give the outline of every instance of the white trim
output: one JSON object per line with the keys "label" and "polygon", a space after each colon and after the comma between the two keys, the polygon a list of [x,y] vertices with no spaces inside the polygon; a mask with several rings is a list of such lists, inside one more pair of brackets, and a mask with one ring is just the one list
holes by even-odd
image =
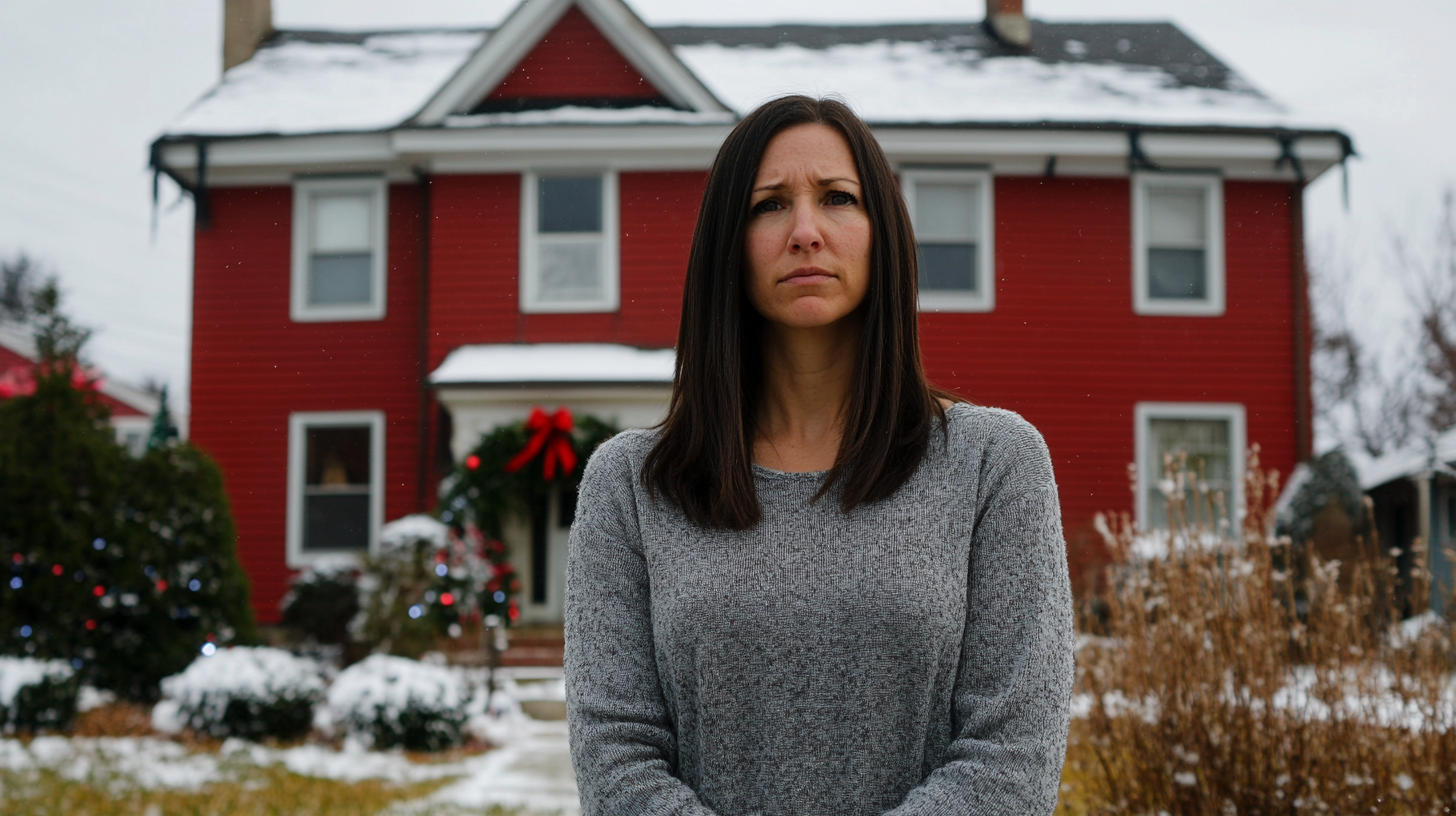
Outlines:
{"label": "white trim", "polygon": [[[1220,316],[1225,313],[1226,293],[1223,182],[1221,177],[1210,173],[1186,174],[1152,172],[1134,174],[1131,179],[1132,191],[1132,231],[1133,312],[1140,315]],[[1199,300],[1154,299],[1148,293],[1147,244],[1148,217],[1147,190],[1148,186],[1196,188],[1205,191],[1205,245],[1204,250],[1207,297]]]}
{"label": "white trim", "polygon": [[[294,181],[292,232],[290,318],[296,322],[346,321],[382,319],[386,315],[387,293],[387,233],[388,187],[386,179],[378,176],[332,178],[301,178]],[[371,257],[370,282],[373,301],[363,305],[308,305],[307,291],[310,248],[309,197],[319,192],[345,192],[367,192],[370,196],[370,247]]]}
{"label": "white trim", "polygon": [[[523,313],[567,313],[616,312],[619,307],[620,279],[618,175],[615,169],[553,170],[546,172],[531,170],[522,173],[520,229],[519,311]],[[540,302],[539,293],[537,211],[537,180],[543,176],[574,175],[600,174],[602,178],[602,234],[599,259],[603,282],[603,297],[597,300]]]}
{"label": "white trim", "polygon": [[286,551],[287,566],[292,569],[329,564],[356,564],[358,559],[355,553],[325,552],[309,553],[303,552],[303,493],[307,455],[305,430],[309,428],[368,425],[370,429],[370,483],[369,554],[378,554],[380,531],[384,523],[385,491],[385,413],[377,410],[324,412],[294,412],[289,414],[289,438],[287,478]]}
{"label": "white trim", "polygon": [[[559,163],[599,162],[623,169],[707,169],[730,128],[720,125],[643,124],[575,124],[412,129],[366,134],[309,135],[216,141],[209,144],[207,182],[212,187],[289,183],[294,173],[384,173],[395,182],[412,181],[411,167],[420,166],[432,172],[512,172]],[[1128,177],[1125,134],[1088,131],[1042,131],[941,128],[881,127],[872,130],[890,158],[898,163],[988,165],[996,175],[1042,175],[1049,156],[1057,155],[1056,174],[1066,176]],[[1277,168],[1278,143],[1263,134],[1214,136],[1149,134],[1144,139],[1145,152],[1162,166],[1216,168],[1227,179],[1294,181],[1294,171],[1286,164]],[[1337,163],[1341,148],[1334,137],[1302,137],[1295,146],[1310,182]],[[195,181],[196,149],[190,142],[162,147],[163,164],[185,179]]]}
{"label": "white trim", "polygon": [[994,204],[994,180],[991,173],[983,170],[959,169],[927,169],[905,168],[900,171],[902,188],[912,225],[917,223],[916,205],[918,184],[923,181],[972,183],[976,185],[980,199],[979,205],[980,218],[977,251],[980,291],[974,293],[920,292],[918,307],[921,312],[989,312],[994,310],[995,301]]}
{"label": "white trim", "polygon": [[633,12],[619,0],[526,0],[498,27],[445,85],[441,87],[412,120],[411,124],[438,125],[451,113],[462,113],[500,84],[573,5],[577,6],[634,68],[675,104],[701,111],[723,111],[727,110],[701,82]]}
{"label": "white trim", "polygon": [[1140,402],[1135,405],[1135,429],[1136,515],[1139,528],[1146,530],[1150,521],[1147,491],[1148,479],[1159,479],[1162,475],[1146,473],[1151,419],[1219,419],[1229,421],[1230,469],[1232,521],[1236,535],[1244,515],[1243,481],[1247,446],[1246,433],[1246,409],[1239,403]]}

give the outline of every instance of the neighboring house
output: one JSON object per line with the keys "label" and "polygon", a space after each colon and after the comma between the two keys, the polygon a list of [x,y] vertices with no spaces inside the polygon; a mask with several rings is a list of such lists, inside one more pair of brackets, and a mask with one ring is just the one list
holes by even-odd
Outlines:
{"label": "neighboring house", "polygon": [[1430,440],[1423,440],[1376,458],[1357,455],[1351,457],[1361,481],[1361,487],[1373,502],[1374,526],[1382,550],[1395,556],[1394,563],[1403,575],[1420,564],[1412,545],[1418,539],[1425,544],[1424,564],[1431,574],[1429,598],[1414,599],[1412,611],[1417,613],[1427,606],[1436,613],[1444,613],[1456,590],[1455,564],[1448,550],[1456,547],[1456,427]]}
{"label": "neighboring house", "polygon": [[[110,423],[114,430],[118,441],[135,455],[140,455],[144,450],[151,431],[152,419],[160,406],[157,398],[139,389],[102,377],[97,386],[98,397],[110,410]],[[33,339],[26,328],[8,324],[0,324],[0,398],[5,398],[12,389],[22,394],[31,382],[33,369],[38,359]]]}
{"label": "neighboring house", "polygon": [[[489,428],[559,404],[635,426],[655,422],[666,406],[687,251],[709,163],[734,121],[763,100],[787,92],[842,95],[871,125],[898,170],[922,247],[922,339],[929,376],[978,403],[1017,410],[1043,432],[1054,458],[1074,571],[1102,557],[1092,518],[1098,510],[1132,509],[1150,526],[1166,517],[1157,483],[1163,451],[1189,448],[1203,461],[1208,483],[1238,494],[1246,444],[1259,442],[1263,464],[1287,472],[1310,452],[1309,326],[1303,246],[1303,186],[1352,154],[1350,139],[1338,130],[1304,125],[1171,23],[1044,23],[1022,17],[1019,2],[992,0],[991,19],[939,24],[648,27],[620,0],[528,0],[494,29],[356,33],[272,30],[267,2],[229,0],[224,79],[154,141],[151,162],[196,198],[191,411],[193,439],[223,466],[260,618],[274,621],[291,570],[376,546],[380,521],[431,508],[440,475]],[[511,534],[525,585],[521,622],[560,622],[565,531],[556,520],[543,535]],[[1128,463],[1135,463],[1135,498],[1128,495]]]}

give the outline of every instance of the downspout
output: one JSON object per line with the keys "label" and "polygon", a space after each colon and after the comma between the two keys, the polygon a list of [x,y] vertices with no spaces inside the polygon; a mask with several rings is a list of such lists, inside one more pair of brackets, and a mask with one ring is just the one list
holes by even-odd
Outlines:
{"label": "downspout", "polygon": [[1309,284],[1305,243],[1304,193],[1307,181],[1302,163],[1294,151],[1295,135],[1282,133],[1278,138],[1282,153],[1274,166],[1277,170],[1287,163],[1295,173],[1295,180],[1290,191],[1292,298],[1292,318],[1294,369],[1295,448],[1297,463],[1306,461],[1313,457],[1313,429],[1311,353],[1313,342],[1309,298]]}
{"label": "downspout", "polygon": [[417,180],[420,219],[418,252],[419,258],[419,287],[417,367],[419,387],[419,435],[417,481],[417,512],[428,512],[428,498],[427,483],[430,471],[430,457],[433,447],[430,443],[432,396],[429,381],[429,333],[431,224],[431,176],[423,169],[415,166],[414,171]]}
{"label": "downspout", "polygon": [[173,168],[166,165],[163,159],[163,140],[152,143],[150,163],[154,171],[152,190],[153,222],[152,228],[155,233],[160,190],[158,182],[160,175],[165,175],[172,179],[181,189],[191,195],[194,200],[196,227],[200,230],[207,230],[211,225],[211,215],[206,183],[207,179],[208,143],[205,139],[198,139],[193,142],[197,155],[197,175],[195,181],[189,182]]}

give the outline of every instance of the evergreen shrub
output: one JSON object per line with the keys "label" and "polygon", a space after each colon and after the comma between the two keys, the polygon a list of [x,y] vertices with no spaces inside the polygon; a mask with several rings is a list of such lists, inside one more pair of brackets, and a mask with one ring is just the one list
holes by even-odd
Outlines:
{"label": "evergreen shrub", "polygon": [[60,660],[38,660],[34,658],[0,657],[0,723],[5,733],[62,730],[70,726],[76,715],[80,684],[79,679],[68,663]]}
{"label": "evergreen shrub", "polygon": [[462,741],[473,691],[462,670],[383,654],[375,654],[341,672],[332,683],[327,698],[329,718],[337,729],[376,748],[398,747],[418,751],[437,751],[456,746]]}
{"label": "evergreen shrub", "polygon": [[183,673],[162,680],[163,701],[175,723],[216,738],[234,737],[256,741],[267,737],[288,740],[304,737],[312,727],[315,706],[323,700],[325,687],[321,667],[315,662],[280,649],[265,647],[235,647],[197,658]]}
{"label": "evergreen shrub", "polygon": [[206,644],[251,643],[256,637],[247,580],[234,554],[234,528],[219,468],[205,453],[188,444],[166,444],[134,459],[115,441],[106,409],[74,357],[79,340],[57,353],[58,340],[41,332],[37,344],[47,356],[36,368],[34,392],[0,400],[0,562],[9,574],[0,574],[0,654],[64,660],[77,670],[81,681],[138,701],[155,701],[160,679],[184,669]]}
{"label": "evergreen shrub", "polygon": [[353,569],[306,568],[298,573],[292,580],[289,591],[280,603],[283,625],[294,629],[306,638],[320,644],[336,645],[345,644],[349,639],[349,625],[360,610],[356,577]]}

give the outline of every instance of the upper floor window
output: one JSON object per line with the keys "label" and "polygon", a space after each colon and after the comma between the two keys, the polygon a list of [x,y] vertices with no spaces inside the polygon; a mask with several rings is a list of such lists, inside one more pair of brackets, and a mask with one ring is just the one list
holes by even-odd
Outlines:
{"label": "upper floor window", "polygon": [[618,201],[616,172],[524,173],[523,186],[520,306],[522,312],[609,312],[618,309]]}
{"label": "upper floor window", "polygon": [[1213,175],[1152,173],[1133,176],[1134,310],[1137,314],[1217,316],[1223,314],[1225,307],[1222,179]]}
{"label": "upper floor window", "polygon": [[300,179],[294,185],[291,317],[298,321],[368,320],[385,316],[386,225],[387,187],[384,178]]}
{"label": "upper floor window", "polygon": [[290,416],[287,552],[289,565],[294,567],[373,552],[383,518],[383,448],[384,415],[377,411],[352,411],[348,412],[294,413]]}
{"label": "upper floor window", "polygon": [[[1245,441],[1245,410],[1241,404],[1191,403],[1140,403],[1136,406],[1137,510],[1139,525],[1145,530],[1167,530],[1170,526],[1170,502],[1179,489],[1178,474],[1183,473],[1182,493],[1185,510],[1180,526],[1202,521],[1212,528],[1225,521],[1235,533],[1242,493]],[[1215,495],[1221,493],[1223,497],[1221,514]]]}
{"label": "upper floor window", "polygon": [[918,244],[919,276],[919,307],[928,311],[989,311],[994,307],[993,214],[990,174],[981,170],[903,170],[902,184]]}

